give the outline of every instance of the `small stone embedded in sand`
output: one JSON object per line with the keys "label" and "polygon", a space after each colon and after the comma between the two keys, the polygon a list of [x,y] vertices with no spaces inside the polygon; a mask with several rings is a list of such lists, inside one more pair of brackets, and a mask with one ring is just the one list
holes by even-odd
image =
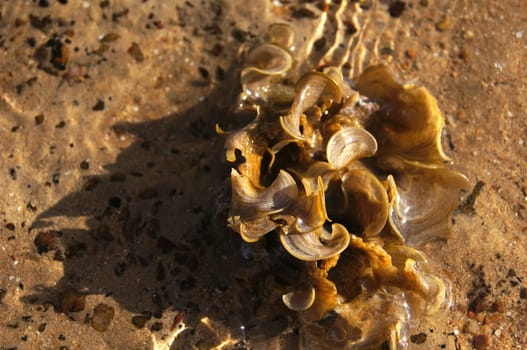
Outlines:
{"label": "small stone embedded in sand", "polygon": [[114,308],[105,304],[101,303],[95,307],[93,315],[91,321],[91,326],[96,330],[100,332],[106,331],[110,325],[110,324],[114,317],[115,313]]}
{"label": "small stone embedded in sand", "polygon": [[138,44],[139,43],[133,42],[128,50],[128,53],[134,58],[136,62],[140,63],[144,61],[144,56],[142,51]]}
{"label": "small stone embedded in sand", "polygon": [[133,325],[137,328],[142,328],[145,326],[146,322],[150,320],[152,316],[150,312],[144,312],[143,314],[139,315],[133,316],[131,321]]}
{"label": "small stone embedded in sand", "polygon": [[80,168],[80,169],[84,170],[88,170],[90,166],[89,160],[85,159],[86,160],[81,161],[80,166],[79,164]]}
{"label": "small stone embedded in sand", "polygon": [[120,35],[116,33],[112,32],[106,34],[101,37],[100,37],[99,41],[104,42],[110,42],[118,40],[120,37]]}
{"label": "small stone embedded in sand", "polygon": [[427,336],[426,333],[420,332],[422,333],[415,334],[410,336],[410,339],[412,343],[417,344],[423,344],[426,340]]}
{"label": "small stone embedded in sand", "polygon": [[406,3],[403,1],[393,1],[390,6],[389,9],[390,16],[394,18],[397,18],[401,16],[406,8]]}
{"label": "small stone embedded in sand", "polygon": [[58,249],[58,238],[62,236],[62,231],[50,230],[48,231],[42,231],[38,233],[34,241],[36,247],[39,254],[45,253],[49,251]]}
{"label": "small stone embedded in sand", "polygon": [[42,114],[39,114],[34,117],[35,121],[35,124],[38,125],[42,124],[44,120],[44,114],[40,113]]}
{"label": "small stone embedded in sand", "polygon": [[84,310],[85,306],[85,295],[72,288],[66,290],[62,293],[60,297],[61,309],[64,312],[78,312]]}
{"label": "small stone embedded in sand", "polygon": [[489,348],[491,344],[491,336],[488,334],[479,334],[474,337],[473,342],[474,347],[478,350],[481,350]]}
{"label": "small stone embedded in sand", "polygon": [[93,111],[100,111],[104,110],[105,106],[105,104],[103,100],[99,99],[97,99],[96,103],[92,108]]}

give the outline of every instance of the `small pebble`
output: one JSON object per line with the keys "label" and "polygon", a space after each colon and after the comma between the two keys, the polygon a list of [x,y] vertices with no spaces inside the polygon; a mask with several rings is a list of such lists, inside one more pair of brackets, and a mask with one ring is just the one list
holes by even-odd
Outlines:
{"label": "small pebble", "polygon": [[91,321],[91,325],[96,331],[103,332],[107,330],[115,314],[114,308],[105,304],[101,303],[95,307],[93,315]]}
{"label": "small pebble", "polygon": [[100,111],[104,110],[105,106],[105,104],[103,100],[99,99],[97,99],[96,103],[92,108],[93,111]]}
{"label": "small pebble", "polygon": [[131,321],[133,325],[137,328],[143,328],[147,321],[150,320],[151,317],[152,316],[143,314],[144,315],[139,315],[133,316]]}
{"label": "small pebble", "polygon": [[133,42],[128,50],[128,53],[134,58],[136,62],[140,63],[144,61],[144,55],[138,43],[134,42]]}
{"label": "small pebble", "polygon": [[85,306],[85,295],[79,292],[74,289],[68,289],[61,294],[61,306],[63,312],[78,312],[84,310]]}
{"label": "small pebble", "polygon": [[489,348],[491,344],[491,338],[489,334],[479,334],[475,336],[474,335],[473,343],[474,347],[478,350],[481,350]]}
{"label": "small pebble", "polygon": [[38,115],[34,117],[35,120],[35,124],[38,125],[42,124],[44,120],[44,114],[38,114]]}
{"label": "small pebble", "polygon": [[417,344],[422,344],[426,341],[427,337],[426,333],[420,332],[422,333],[415,334],[410,336],[410,339],[412,343]]}

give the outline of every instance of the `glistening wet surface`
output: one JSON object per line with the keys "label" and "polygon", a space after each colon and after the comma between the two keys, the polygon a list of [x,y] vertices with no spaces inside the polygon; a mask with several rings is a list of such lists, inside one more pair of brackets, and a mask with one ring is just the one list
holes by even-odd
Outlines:
{"label": "glistening wet surface", "polygon": [[460,197],[462,205],[453,218],[451,239],[422,246],[435,272],[450,283],[452,306],[437,316],[412,324],[409,334],[409,349],[522,348],[526,347],[526,182],[524,173],[526,155],[525,86],[527,13],[520,0],[507,2],[421,1],[305,3],[204,1],[169,2],[151,1],[65,1],[1,2],[0,28],[2,57],[0,147],[4,192],[2,198],[0,309],[1,344],[2,348],[137,349],[150,348],[180,331],[171,348],[294,348],[298,342],[297,316],[282,305],[278,284],[296,272],[297,262],[269,241],[248,246],[222,221],[231,169],[224,160],[223,139],[215,133],[215,124],[230,117],[240,92],[239,77],[242,61],[239,54],[264,41],[269,23],[289,23],[295,32],[322,53],[333,47],[331,58],[341,62],[345,76],[355,78],[367,64],[386,62],[403,81],[425,86],[434,94],[447,121],[442,144],[458,170],[469,176],[471,189]]}

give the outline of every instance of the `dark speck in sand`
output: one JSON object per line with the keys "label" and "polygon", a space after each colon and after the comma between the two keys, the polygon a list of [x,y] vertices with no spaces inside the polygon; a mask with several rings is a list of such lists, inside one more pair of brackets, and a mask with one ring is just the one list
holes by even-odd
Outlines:
{"label": "dark speck in sand", "polygon": [[466,198],[456,209],[455,213],[460,213],[462,214],[471,215],[475,214],[475,210],[474,206],[477,198],[480,194],[482,189],[485,184],[483,181],[478,181],[474,187],[472,191]]}
{"label": "dark speck in sand", "polygon": [[415,344],[423,344],[426,340],[427,336],[426,333],[419,333],[417,334],[411,335],[410,338],[411,342]]}
{"label": "dark speck in sand", "polygon": [[84,170],[88,170],[90,166],[89,160],[85,160],[81,161],[80,165],[80,169]]}
{"label": "dark speck in sand", "polygon": [[100,111],[104,110],[105,106],[105,102],[103,100],[99,99],[97,99],[97,101],[95,105],[92,108],[93,111]]}
{"label": "dark speck in sand", "polygon": [[403,13],[406,7],[406,3],[403,1],[393,1],[390,5],[389,10],[390,16],[394,18],[396,18],[400,17]]}
{"label": "dark speck in sand", "polygon": [[35,119],[35,124],[38,125],[42,124],[44,120],[44,114],[41,113],[34,117]]}
{"label": "dark speck in sand", "polygon": [[136,62],[140,63],[144,61],[144,56],[142,51],[138,43],[134,42],[133,42],[128,50],[128,53],[134,58]]}
{"label": "dark speck in sand", "polygon": [[133,316],[131,321],[133,325],[137,328],[143,328],[145,325],[147,321],[151,319],[151,313],[147,313],[149,312],[139,315]]}

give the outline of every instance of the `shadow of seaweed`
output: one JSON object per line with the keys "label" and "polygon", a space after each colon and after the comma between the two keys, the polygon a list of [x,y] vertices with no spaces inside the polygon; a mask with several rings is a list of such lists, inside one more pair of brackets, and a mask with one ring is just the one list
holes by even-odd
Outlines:
{"label": "shadow of seaweed", "polygon": [[[118,124],[113,127],[115,133],[131,133],[138,139],[120,154],[115,162],[105,166],[105,174],[83,178],[82,190],[68,195],[38,216],[32,225],[32,232],[38,232],[35,244],[42,254],[51,250],[55,260],[63,261],[64,276],[52,289],[42,288],[41,292],[25,298],[26,302],[36,304],[51,303],[57,311],[69,314],[80,310],[70,309],[64,298],[71,289],[83,295],[103,294],[112,298],[130,313],[161,317],[166,310],[184,312],[185,326],[198,332],[186,332],[173,347],[184,348],[208,338],[211,345],[222,342],[225,334],[234,342],[266,343],[268,339],[278,336],[292,325],[292,315],[281,303],[281,294],[287,287],[287,281],[298,279],[300,268],[282,249],[276,239],[272,238],[250,247],[225,226],[230,194],[229,167],[224,160],[223,139],[213,130],[216,120],[230,126],[239,85],[222,84],[200,103],[185,111],[156,120],[135,124]],[[222,335],[200,332],[198,327],[205,318],[227,330]],[[83,222],[83,228],[62,227],[60,217],[67,222]],[[237,77],[238,72],[231,68],[226,76]]]}

